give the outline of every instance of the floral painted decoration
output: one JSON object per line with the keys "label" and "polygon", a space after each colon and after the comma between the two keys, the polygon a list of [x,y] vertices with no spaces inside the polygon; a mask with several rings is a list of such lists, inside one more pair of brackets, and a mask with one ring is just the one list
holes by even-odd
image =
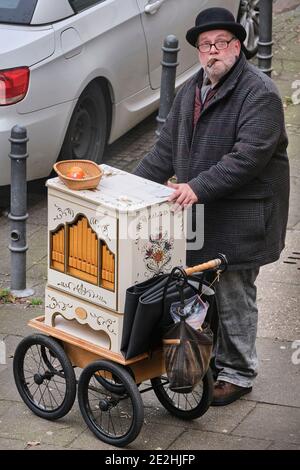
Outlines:
{"label": "floral painted decoration", "polygon": [[168,264],[171,260],[174,243],[173,239],[167,239],[167,232],[163,235],[161,231],[157,236],[151,236],[150,234],[149,240],[144,247],[144,261],[148,271],[155,275],[157,275],[166,272],[168,269]]}

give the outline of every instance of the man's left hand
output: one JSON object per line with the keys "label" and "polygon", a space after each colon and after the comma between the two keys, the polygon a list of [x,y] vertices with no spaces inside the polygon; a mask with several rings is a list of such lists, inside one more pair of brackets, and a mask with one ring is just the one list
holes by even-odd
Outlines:
{"label": "man's left hand", "polygon": [[198,199],[196,195],[190,186],[186,183],[175,184],[168,181],[168,186],[171,188],[175,189],[175,190],[168,200],[169,201],[174,203],[174,210],[181,210],[190,206],[198,201]]}

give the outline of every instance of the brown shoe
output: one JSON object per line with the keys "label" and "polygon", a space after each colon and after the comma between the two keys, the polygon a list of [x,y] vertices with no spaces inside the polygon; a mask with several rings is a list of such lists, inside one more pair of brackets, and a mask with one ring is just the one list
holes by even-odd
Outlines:
{"label": "brown shoe", "polygon": [[214,385],[213,398],[211,406],[222,406],[227,405],[237,400],[242,396],[246,394],[251,392],[252,387],[247,388],[238,386],[229,382],[226,382],[221,380],[217,380]]}

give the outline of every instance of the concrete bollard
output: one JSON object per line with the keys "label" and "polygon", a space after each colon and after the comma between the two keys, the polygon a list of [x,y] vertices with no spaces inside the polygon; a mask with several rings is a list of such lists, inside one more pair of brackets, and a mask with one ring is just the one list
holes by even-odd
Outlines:
{"label": "concrete bollard", "polygon": [[178,64],[177,59],[178,52],[180,49],[178,46],[178,39],[173,35],[168,35],[165,39],[162,49],[163,53],[162,66],[161,85],[160,96],[160,102],[159,113],[156,119],[158,124],[157,126],[156,135],[159,137],[161,129],[165,122],[172,105],[174,97],[175,91],[176,68]]}
{"label": "concrete bollard", "polygon": [[28,217],[27,210],[27,193],[26,170],[26,160],[28,156],[27,151],[27,132],[25,128],[17,125],[12,128],[10,140],[11,144],[11,150],[9,157],[11,160],[11,195],[10,212],[8,216],[11,221],[10,243],[9,248],[11,252],[11,291],[14,296],[19,297],[27,297],[34,294],[34,290],[26,288],[26,252],[28,248],[26,241],[26,221]]}
{"label": "concrete bollard", "polygon": [[259,69],[271,77],[272,67],[272,56],[273,58],[272,49],[273,42],[272,39],[272,14],[273,0],[261,0],[260,3],[259,35],[258,48],[257,59],[258,57],[258,65]]}

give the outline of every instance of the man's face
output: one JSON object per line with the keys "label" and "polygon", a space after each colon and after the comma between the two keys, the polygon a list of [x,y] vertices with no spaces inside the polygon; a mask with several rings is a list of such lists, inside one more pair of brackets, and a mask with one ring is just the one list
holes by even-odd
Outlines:
{"label": "man's face", "polygon": [[[200,63],[213,84],[217,83],[230,69],[234,64],[240,53],[241,45],[239,40],[235,39],[233,34],[231,32],[224,30],[214,30],[210,31],[204,32],[199,35],[197,43]],[[207,44],[213,44],[220,41],[231,41],[225,49],[219,50],[213,45],[208,52],[201,52],[198,46]]]}

